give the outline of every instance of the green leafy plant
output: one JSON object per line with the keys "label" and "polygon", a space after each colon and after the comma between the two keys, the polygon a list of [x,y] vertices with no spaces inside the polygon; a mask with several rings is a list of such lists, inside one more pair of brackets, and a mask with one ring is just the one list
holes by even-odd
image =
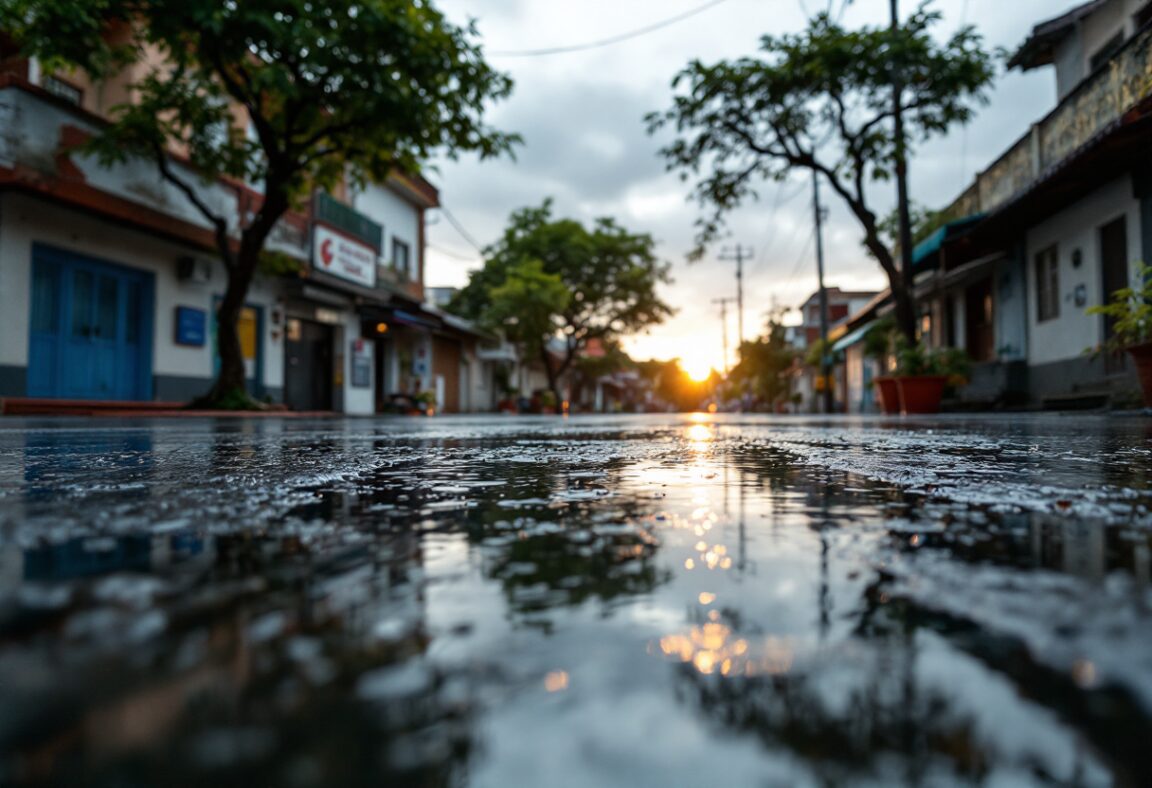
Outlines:
{"label": "green leafy plant", "polygon": [[424,390],[416,394],[413,398],[415,402],[426,407],[433,407],[436,403],[436,397],[434,392],[430,390]]}
{"label": "green leafy plant", "polygon": [[1088,308],[1085,313],[1092,315],[1103,315],[1114,319],[1111,336],[1095,351],[1119,352],[1133,346],[1152,342],[1152,266],[1141,263],[1138,270],[1138,276],[1143,285],[1138,289],[1129,287],[1115,290],[1109,303]]}
{"label": "green leafy plant", "polygon": [[552,199],[545,199],[540,206],[514,211],[501,239],[486,249],[484,267],[471,273],[468,284],[453,298],[448,310],[503,332],[507,339],[518,346],[524,359],[538,360],[548,378],[548,387],[560,402],[560,381],[594,340],[609,348],[621,337],[656,326],[674,312],[658,293],[659,285],[670,283],[669,266],[657,258],[655,240],[648,234],[630,232],[611,218],[600,218],[588,227],[575,220],[554,217]]}
{"label": "green leafy plant", "polygon": [[831,348],[831,344],[821,339],[817,339],[808,349],[805,355],[805,365],[813,367],[821,367],[824,356],[832,354]]}
{"label": "green leafy plant", "polygon": [[558,405],[558,399],[557,395],[550,391],[542,391],[538,396],[539,405],[543,409],[555,409]]}
{"label": "green leafy plant", "polygon": [[890,314],[873,322],[863,337],[863,352],[865,356],[872,359],[881,360],[890,355],[894,352],[894,343],[897,335],[895,319]]}
{"label": "green leafy plant", "polygon": [[918,342],[910,342],[900,334],[895,341],[895,354],[897,359],[896,376],[933,376],[940,375],[947,376],[951,384],[958,384],[966,381],[970,371],[970,361],[964,350],[957,348],[929,348]]}

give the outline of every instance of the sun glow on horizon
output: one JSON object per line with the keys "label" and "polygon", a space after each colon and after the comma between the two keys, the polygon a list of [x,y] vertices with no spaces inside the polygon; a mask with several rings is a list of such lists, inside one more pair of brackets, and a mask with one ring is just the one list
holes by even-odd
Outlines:
{"label": "sun glow on horizon", "polygon": [[687,376],[694,382],[702,382],[707,380],[713,373],[713,368],[706,360],[698,359],[685,360],[681,364],[682,368]]}

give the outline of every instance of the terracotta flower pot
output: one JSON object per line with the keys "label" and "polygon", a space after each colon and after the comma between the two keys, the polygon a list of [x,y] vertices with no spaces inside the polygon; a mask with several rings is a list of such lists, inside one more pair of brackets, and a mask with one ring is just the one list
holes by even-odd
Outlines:
{"label": "terracotta flower pot", "polygon": [[939,412],[944,389],[947,381],[947,376],[937,375],[922,375],[896,377],[901,406],[901,414],[933,414]]}
{"label": "terracotta flower pot", "polygon": [[1152,407],[1152,342],[1127,347],[1127,351],[1134,361],[1141,388],[1144,407]]}
{"label": "terracotta flower pot", "polygon": [[900,402],[896,379],[889,376],[882,376],[872,379],[878,394],[879,403],[882,413],[887,414],[900,414]]}

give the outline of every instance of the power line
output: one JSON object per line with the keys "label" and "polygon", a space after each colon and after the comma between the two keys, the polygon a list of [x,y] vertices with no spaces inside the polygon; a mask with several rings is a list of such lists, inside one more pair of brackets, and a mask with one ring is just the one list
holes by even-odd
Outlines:
{"label": "power line", "polygon": [[815,239],[815,228],[813,228],[806,241],[786,282],[786,286],[791,284],[803,265],[807,260],[807,255],[812,243]]}
{"label": "power line", "polygon": [[449,209],[441,205],[440,209],[451,225],[455,228],[459,235],[479,252],[483,255],[483,250],[481,246],[462,225],[451,212]]}
{"label": "power line", "polygon": [[426,244],[428,248],[434,249],[440,253],[462,261],[473,261],[476,259],[475,255],[468,255],[453,251],[437,244],[431,243],[430,242]]}
{"label": "power line", "polygon": [[[779,184],[770,213],[774,216],[783,207],[789,204],[801,194],[807,191],[808,185],[801,183],[797,189],[786,198],[784,196],[784,188],[788,183],[784,181]],[[768,263],[768,251],[780,237],[776,227],[773,223],[768,236],[757,257],[755,271],[762,270]]]}
{"label": "power line", "polygon": [[496,50],[487,52],[488,56],[511,57],[524,57],[545,56],[587,50],[607,46],[644,35],[661,29],[699,14],[729,0],[712,0],[680,14],[631,31],[606,38],[580,44],[529,50]]}

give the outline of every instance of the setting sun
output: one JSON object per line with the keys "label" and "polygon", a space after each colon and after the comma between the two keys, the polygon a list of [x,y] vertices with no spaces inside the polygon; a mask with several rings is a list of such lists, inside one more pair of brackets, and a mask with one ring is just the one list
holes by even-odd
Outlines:
{"label": "setting sun", "polygon": [[702,382],[708,379],[711,375],[713,371],[712,367],[707,361],[699,360],[688,360],[682,363],[682,367],[686,375],[693,381],[698,382]]}

